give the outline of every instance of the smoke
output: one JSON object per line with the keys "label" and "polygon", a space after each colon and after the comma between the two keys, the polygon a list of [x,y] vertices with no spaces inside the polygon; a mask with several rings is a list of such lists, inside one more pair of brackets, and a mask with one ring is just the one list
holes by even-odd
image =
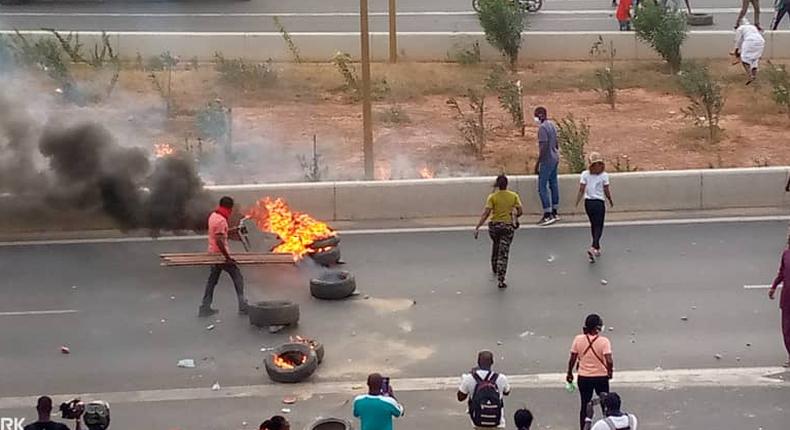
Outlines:
{"label": "smoke", "polygon": [[66,126],[49,121],[40,125],[26,110],[24,105],[5,93],[0,95],[0,192],[26,201],[28,208],[31,200],[39,210],[58,212],[65,209],[75,209],[89,213],[101,212],[112,218],[122,230],[144,228],[154,231],[165,230],[200,230],[205,228],[205,219],[213,205],[191,160],[183,158],[170,157],[157,160],[152,164],[145,149],[120,145],[107,128],[93,120]]}

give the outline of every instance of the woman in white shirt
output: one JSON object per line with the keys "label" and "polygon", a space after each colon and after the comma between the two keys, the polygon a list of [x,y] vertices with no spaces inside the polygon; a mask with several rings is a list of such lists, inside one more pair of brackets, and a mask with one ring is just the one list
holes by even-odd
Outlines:
{"label": "woman in white shirt", "polygon": [[742,24],[736,30],[735,45],[734,49],[731,53],[741,62],[748,77],[747,85],[751,83],[756,78],[760,60],[763,54],[765,46],[765,41],[758,27],[750,24],[744,19]]}
{"label": "woman in white shirt", "polygon": [[577,198],[576,206],[577,208],[583,197],[585,201],[585,209],[591,225],[592,240],[592,244],[587,253],[590,262],[594,263],[601,254],[600,240],[603,232],[606,209],[605,202],[607,199],[613,208],[613,201],[609,187],[609,177],[605,170],[605,164],[602,156],[598,152],[594,152],[589,155],[589,168],[581,174],[580,186]]}

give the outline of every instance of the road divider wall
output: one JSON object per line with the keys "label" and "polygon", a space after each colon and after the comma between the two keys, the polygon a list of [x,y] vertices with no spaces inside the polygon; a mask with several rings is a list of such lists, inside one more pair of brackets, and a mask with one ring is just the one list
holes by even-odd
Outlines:
{"label": "road divider wall", "polygon": [[[272,32],[249,33],[233,32],[108,32],[114,49],[125,59],[131,60],[140,55],[145,58],[159,55],[166,51],[185,59],[196,57],[202,61],[210,61],[216,52],[221,52],[226,58],[239,57],[255,61],[273,60],[283,62],[292,61],[292,55],[280,34]],[[613,42],[620,60],[641,60],[659,58],[650,47],[637,39],[633,32],[525,32],[521,57],[522,62],[541,60],[589,60],[591,47],[599,35]],[[447,61],[448,54],[479,42],[483,60],[495,60],[501,58],[500,54],[486,42],[483,32],[399,32],[398,36],[401,55],[405,61]],[[291,33],[291,38],[298,47],[303,61],[326,62],[338,51],[348,52],[355,59],[359,58],[360,42],[358,33]],[[733,45],[734,31],[717,31],[692,31],[683,47],[683,57],[690,59],[726,59]],[[790,59],[790,31],[765,32],[766,45],[764,59]],[[371,51],[374,61],[386,61],[388,57],[388,34],[384,32],[371,33]],[[101,41],[101,32],[79,32],[81,42],[87,47]],[[52,37],[46,31],[22,31],[23,35]],[[3,30],[0,34],[9,35],[14,33]]]}
{"label": "road divider wall", "polygon": [[[481,213],[486,197],[493,189],[494,177],[473,177],[411,180],[305,183],[223,186],[213,186],[208,188],[216,199],[223,195],[231,195],[245,208],[264,197],[283,197],[296,210],[307,212],[321,219],[334,221],[404,219],[476,216]],[[610,174],[615,203],[614,212],[628,212],[746,208],[790,206],[790,196],[783,191],[790,172],[790,167],[761,168],[615,173]],[[511,176],[509,187],[520,194],[527,213],[537,214],[541,212],[535,176]],[[577,213],[583,209],[574,207],[578,186],[578,175],[560,175],[561,213]]]}

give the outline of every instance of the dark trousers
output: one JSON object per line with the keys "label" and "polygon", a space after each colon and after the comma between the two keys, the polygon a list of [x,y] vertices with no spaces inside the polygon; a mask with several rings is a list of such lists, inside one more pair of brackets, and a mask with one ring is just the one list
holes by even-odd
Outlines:
{"label": "dark trousers", "polygon": [[506,275],[509,257],[510,246],[514,237],[515,229],[512,224],[500,222],[491,222],[489,225],[489,235],[492,241],[492,248],[491,263],[492,271],[496,274],[499,281],[504,283]]}
{"label": "dark trousers", "polygon": [[592,399],[594,391],[600,398],[601,393],[609,393],[609,380],[608,376],[596,377],[590,377],[578,376],[578,387],[581,399],[580,418],[580,429],[584,428],[586,413],[586,406]]}
{"label": "dark trousers", "polygon": [[597,250],[600,250],[600,239],[601,239],[604,227],[605,215],[606,211],[605,202],[601,200],[586,199],[585,202],[585,210],[591,225],[592,241],[592,247]]}
{"label": "dark trousers", "polygon": [[777,30],[780,22],[781,22],[785,15],[790,15],[790,13],[789,6],[786,4],[776,11],[776,15],[773,23],[772,30]]}
{"label": "dark trousers", "polygon": [[788,358],[790,361],[790,309],[782,309],[782,327],[784,343],[786,349],[788,354]]}
{"label": "dark trousers", "polygon": [[214,290],[219,280],[220,275],[222,271],[228,272],[233,282],[236,292],[240,310],[246,305],[246,301],[244,297],[244,279],[238,265],[234,264],[219,264],[211,266],[210,274],[206,286],[204,296],[202,302],[202,306],[206,308],[210,307],[213,301]]}

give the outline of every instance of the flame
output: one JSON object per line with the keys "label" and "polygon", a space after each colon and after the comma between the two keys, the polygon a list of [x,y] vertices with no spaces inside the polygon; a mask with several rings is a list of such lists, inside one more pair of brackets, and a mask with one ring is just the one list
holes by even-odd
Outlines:
{"label": "flame", "polygon": [[306,254],[315,251],[309,246],[316,241],[337,235],[327,224],[317,220],[306,214],[291,210],[283,199],[278,198],[274,200],[266,198],[258,201],[253,208],[248,211],[247,216],[252,219],[260,230],[276,234],[283,243],[274,248],[272,252],[281,253],[290,253],[298,260]]}
{"label": "flame", "polygon": [[435,177],[435,172],[428,167],[427,166],[423,166],[419,171],[420,177],[424,179],[431,179]]}
{"label": "flame", "polygon": [[274,365],[280,368],[285,369],[293,369],[297,366],[304,364],[307,360],[307,356],[303,354],[300,363],[294,363],[293,361],[284,359],[282,356],[274,354],[273,357],[273,361]]}
{"label": "flame", "polygon": [[159,143],[154,145],[154,154],[156,158],[161,158],[172,155],[175,153],[174,147],[166,143]]}

